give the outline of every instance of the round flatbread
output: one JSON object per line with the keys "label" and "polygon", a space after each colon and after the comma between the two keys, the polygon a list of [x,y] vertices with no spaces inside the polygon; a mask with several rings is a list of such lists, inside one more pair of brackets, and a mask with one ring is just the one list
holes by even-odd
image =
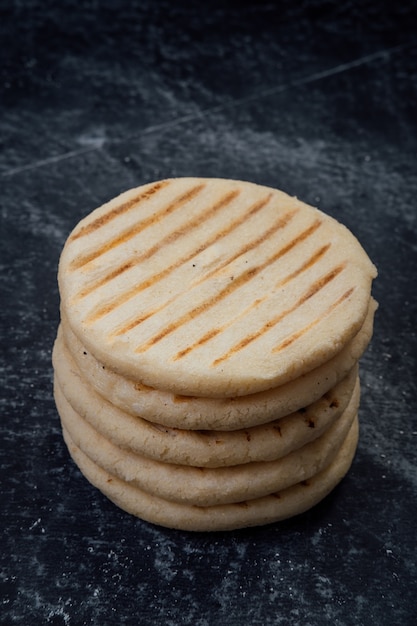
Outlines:
{"label": "round flatbread", "polygon": [[343,226],[328,215],[280,191],[247,182],[204,178],[178,178],[151,183],[127,192],[94,211],[78,224],[67,240],[61,256],[58,273],[62,310],[73,332],[98,361],[121,375],[149,386],[179,394],[208,397],[231,397],[259,392],[287,383],[327,362],[342,350],[363,325],[368,308],[371,286],[376,270],[356,238]]}
{"label": "round flatbread", "polygon": [[[192,430],[168,428],[122,411],[101,397],[84,379],[59,335],[53,350],[53,360],[56,383],[73,409],[87,421],[101,434],[119,447],[159,461],[204,467],[220,467],[260,461],[270,461],[280,458],[320,436],[341,415],[351,398],[357,376],[357,365],[353,368],[347,377],[320,399],[299,411],[264,425],[233,431]],[[355,393],[359,393],[359,382],[356,383]]]}
{"label": "round flatbread", "polygon": [[74,443],[95,463],[122,480],[148,493],[170,501],[201,506],[210,506],[251,500],[289,487],[297,483],[310,478],[329,465],[344,441],[357,413],[359,401],[359,393],[355,394],[344,413],[321,437],[297,450],[276,461],[252,463],[212,469],[163,463],[123,450],[104,437],[73,410],[58,387],[55,390],[55,397],[62,424]]}
{"label": "round flatbread", "polygon": [[123,411],[168,427],[183,429],[214,430],[234,430],[248,428],[278,419],[314,403],[347,376],[363,353],[371,339],[376,302],[371,298],[365,322],[355,337],[332,359],[310,372],[289,383],[270,390],[249,395],[230,398],[206,398],[183,396],[152,388],[120,376],[98,362],[91,353],[86,350],[63,318],[58,331],[59,344],[64,338],[66,346],[85,380],[104,398]]}
{"label": "round flatbread", "polygon": [[304,512],[315,505],[331,492],[347,473],[353,460],[358,440],[358,421],[356,418],[346,439],[333,462],[326,468],[308,480],[279,492],[264,497],[233,504],[226,504],[207,507],[174,503],[149,494],[121,480],[97,465],[75,445],[65,428],[64,437],[72,458],[89,481],[120,508],[146,521],[167,527],[190,531],[224,531],[247,527],[263,525],[286,519]]}

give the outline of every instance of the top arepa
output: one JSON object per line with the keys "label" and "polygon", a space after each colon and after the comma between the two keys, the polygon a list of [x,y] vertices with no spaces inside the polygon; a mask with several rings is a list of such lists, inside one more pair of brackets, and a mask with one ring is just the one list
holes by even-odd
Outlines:
{"label": "top arepa", "polygon": [[242,181],[200,178],[178,178],[154,182],[126,192],[91,213],[76,226],[64,246],[59,265],[59,282],[62,310],[69,325],[85,347],[106,367],[143,384],[185,395],[216,397],[250,394],[286,383],[329,360],[360,330],[368,309],[372,280],[376,275],[376,269],[357,240],[348,229],[324,213],[278,190]]}

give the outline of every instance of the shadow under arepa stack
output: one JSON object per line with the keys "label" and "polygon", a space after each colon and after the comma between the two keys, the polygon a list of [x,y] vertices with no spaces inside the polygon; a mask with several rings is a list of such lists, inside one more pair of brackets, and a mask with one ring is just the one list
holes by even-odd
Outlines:
{"label": "shadow under arepa stack", "polygon": [[371,340],[376,303],[370,293],[376,269],[352,233],[330,216],[280,191],[246,182],[220,179],[180,178],[155,182],[126,192],[94,211],[77,225],[65,244],[59,267],[61,322],[53,353],[56,401],[69,451],[86,478],[120,507],[149,522],[175,528],[200,531],[223,530],[269,523],[301,513],[320,501],[338,484],[350,467],[357,445],[359,396],[358,361]]}

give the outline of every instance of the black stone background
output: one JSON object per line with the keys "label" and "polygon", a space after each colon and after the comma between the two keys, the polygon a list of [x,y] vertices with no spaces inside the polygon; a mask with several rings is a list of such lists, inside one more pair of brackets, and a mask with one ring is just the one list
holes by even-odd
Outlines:
{"label": "black stone background", "polygon": [[[281,625],[409,625],[417,623],[416,540],[417,441],[416,330],[417,245],[416,214],[417,51],[415,2],[337,1],[215,1],[200,2],[76,0],[4,0],[0,2],[1,404],[0,474],[1,485],[0,624],[45,625]],[[361,241],[380,271],[373,292],[380,303],[373,342],[362,362],[361,439],[352,470],[332,495],[311,511],[290,521],[262,528],[215,534],[184,533],[151,526],[120,511],[87,483],[71,461],[62,440],[52,395],[51,350],[59,318],[56,272],[59,255],[67,235],[80,218],[121,191],[159,178],[185,175],[235,177],[277,187],[323,209],[347,225]]]}

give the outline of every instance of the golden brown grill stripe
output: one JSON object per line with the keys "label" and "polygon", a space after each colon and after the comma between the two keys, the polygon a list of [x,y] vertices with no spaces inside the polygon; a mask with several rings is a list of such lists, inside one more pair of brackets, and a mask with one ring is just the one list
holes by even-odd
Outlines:
{"label": "golden brown grill stripe", "polygon": [[288,244],[268,258],[261,264],[248,269],[235,278],[216,294],[198,305],[167,326],[141,346],[137,347],[135,351],[139,353],[144,352],[164,338],[185,324],[211,308],[242,286],[250,281],[269,265],[273,263],[285,254],[297,244],[301,242],[316,230],[321,224],[321,220],[316,220],[312,225],[295,238]]}
{"label": "golden brown grill stripe", "polygon": [[276,288],[279,288],[283,286],[311,267],[319,261],[329,249],[332,245],[329,243],[323,246],[312,255],[299,267],[293,272],[281,280],[277,283]]}
{"label": "golden brown grill stripe", "polygon": [[255,239],[246,244],[231,257],[230,257],[221,264],[208,273],[204,278],[206,280],[222,271],[226,267],[232,263],[238,258],[257,248],[279,230],[285,227],[292,219],[298,211],[296,210],[292,210],[282,216],[278,217],[268,230]]}
{"label": "golden brown grill stripe", "polygon": [[[257,300],[243,311],[240,315],[232,319],[220,327],[209,330],[200,338],[191,345],[180,351],[173,357],[174,361],[184,357],[194,350],[200,347],[234,324],[262,302],[271,297],[274,292],[272,290],[269,295]],[[309,259],[304,262],[300,267],[277,283],[275,289],[279,288],[286,284],[311,267],[320,260],[327,250],[331,247],[330,243],[323,246],[311,255]]]}
{"label": "golden brown grill stripe", "polygon": [[284,349],[290,345],[319,323],[324,318],[328,315],[338,306],[343,302],[351,295],[355,288],[353,287],[345,292],[341,297],[329,306],[323,314],[305,327],[295,333],[273,348],[272,351],[274,353],[278,352]]}
{"label": "golden brown grill stripe", "polygon": [[296,306],[300,306],[316,294],[325,286],[340,274],[346,266],[346,262],[340,264],[325,275],[313,283],[311,286],[299,300]]}
{"label": "golden brown grill stripe", "polygon": [[233,346],[228,352],[214,360],[212,365],[216,366],[228,359],[254,341],[258,339],[268,331],[282,321],[287,316],[292,313],[314,295],[319,292],[322,288],[333,280],[337,275],[343,271],[346,263],[342,263],[324,276],[317,280],[309,288],[297,301],[294,305],[283,311],[276,316],[266,322],[259,330],[248,335]]}
{"label": "golden brown grill stripe", "polygon": [[204,184],[197,184],[171,202],[165,207],[156,213],[142,220],[135,225],[130,227],[112,239],[103,244],[93,252],[76,258],[71,262],[70,267],[73,270],[79,269],[107,252],[124,243],[143,231],[147,228],[169,215],[193,198],[207,185]]}
{"label": "golden brown grill stripe", "polygon": [[[250,206],[246,211],[219,232],[215,233],[207,240],[191,251],[186,255],[180,258],[173,264],[141,282],[125,292],[114,298],[92,311],[86,319],[86,323],[93,323],[108,314],[116,308],[146,289],[151,287],[174,271],[179,267],[189,261],[210,246],[229,234],[245,221],[257,213],[268,204],[272,194],[268,194],[266,197]],[[156,312],[160,310],[179,296],[175,296],[150,314],[143,317],[142,316],[132,321],[126,326],[116,331],[115,336],[122,334],[142,322]],[[215,210],[225,207],[226,202],[223,200]],[[197,281],[198,284],[207,278],[205,277]],[[234,198],[229,198],[227,202],[231,201]],[[232,192],[234,196],[236,192]]]}
{"label": "golden brown grill stripe", "polygon": [[[96,289],[104,285],[140,263],[150,258],[166,245],[173,243],[181,237],[187,235],[190,231],[199,226],[208,220],[236,198],[239,194],[241,190],[235,190],[226,194],[214,204],[206,208],[183,226],[168,234],[156,244],[142,253],[133,257],[110,272],[99,280],[86,286],[75,296],[74,300],[80,299],[91,293]],[[123,303],[142,290],[141,286],[137,285],[120,296],[114,306]],[[160,272],[161,278],[168,274],[183,263],[181,258],[176,263]],[[149,286],[158,281],[152,278],[142,282]],[[194,256],[194,251],[184,259]],[[109,302],[104,309],[109,310]],[[100,317],[99,311],[97,316]]]}
{"label": "golden brown grill stripe", "polygon": [[220,327],[214,328],[206,333],[195,342],[191,345],[178,352],[173,358],[174,361],[181,359],[194,350],[200,347],[209,341],[235,323],[239,319],[240,319],[249,313],[253,309],[259,306],[262,302],[266,300],[268,296],[255,300],[250,306],[249,306],[238,316],[234,318]]}
{"label": "golden brown grill stripe", "polygon": [[212,339],[220,333],[224,331],[225,327],[223,325],[222,327],[214,328],[209,331],[199,338],[199,340],[195,342],[191,345],[180,351],[174,356],[172,360],[176,361],[184,357],[191,352],[197,348],[200,347]]}
{"label": "golden brown grill stripe", "polygon": [[167,186],[172,181],[167,180],[163,181],[159,181],[146,190],[141,192],[132,198],[113,208],[109,211],[82,227],[77,231],[70,235],[69,240],[72,241],[89,234],[93,232],[111,221],[115,218],[127,212],[138,205],[143,201],[148,199],[153,196],[156,192]]}

